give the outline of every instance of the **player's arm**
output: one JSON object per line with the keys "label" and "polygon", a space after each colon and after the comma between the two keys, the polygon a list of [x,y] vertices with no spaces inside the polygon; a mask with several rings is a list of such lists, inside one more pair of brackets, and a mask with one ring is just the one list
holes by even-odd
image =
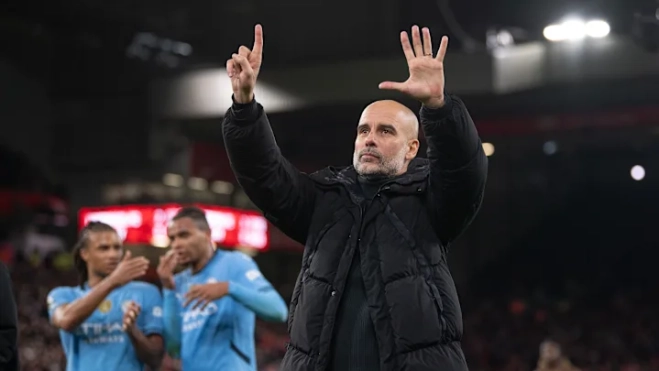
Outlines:
{"label": "player's arm", "polygon": [[69,301],[72,297],[69,288],[59,288],[52,291],[48,298],[51,323],[56,327],[62,330],[70,332],[74,330],[88,318],[91,316],[96,309],[117,285],[110,280],[103,280],[91,290],[87,295],[75,300]]}
{"label": "player's arm", "polygon": [[235,263],[232,266],[232,278],[228,284],[228,292],[229,296],[246,307],[251,310],[260,318],[267,321],[280,322],[285,322],[287,318],[288,312],[286,304],[283,299],[270,283],[263,275],[254,261],[249,257],[241,253],[236,253]]}
{"label": "player's arm", "polygon": [[177,256],[172,249],[159,259],[159,264],[157,268],[157,272],[163,289],[163,322],[165,338],[165,345],[166,351],[172,358],[179,358],[182,334],[181,307],[180,302],[175,292],[176,284],[174,275],[174,271],[178,263]]}
{"label": "player's arm", "polygon": [[204,307],[209,303],[228,295],[239,303],[255,313],[260,319],[276,322],[285,322],[287,317],[287,307],[283,299],[262,274],[252,259],[243,253],[233,253],[231,264],[230,280],[226,282],[210,283],[192,286],[186,294],[186,300],[183,306],[192,305],[192,308]]}
{"label": "player's arm", "polygon": [[153,370],[159,370],[162,361],[164,345],[162,336],[153,334],[149,335],[145,335],[140,329],[134,328],[133,330],[127,331],[127,333],[135,349],[138,359],[147,365]]}
{"label": "player's arm", "polygon": [[10,370],[18,364],[17,336],[18,333],[16,304],[13,293],[10,277],[6,266],[0,261],[0,370]]}
{"label": "player's arm", "polygon": [[166,350],[169,355],[174,358],[180,358],[180,351],[182,335],[181,306],[174,290],[163,289],[163,294],[164,298],[163,302],[163,318]]}
{"label": "player's arm", "polygon": [[124,316],[124,326],[126,326],[126,331],[135,349],[138,359],[149,366],[152,370],[159,370],[163,357],[163,351],[164,347],[162,335],[163,331],[162,308],[162,298],[157,288],[152,286],[145,288],[143,309],[134,303],[131,303]]}
{"label": "player's arm", "polygon": [[234,103],[225,116],[223,123],[223,135],[225,145],[232,168],[238,181],[251,200],[265,215],[268,219],[285,233],[299,242],[305,243],[315,202],[315,185],[309,177],[298,170],[283,156],[277,144],[267,117],[262,106],[254,100],[254,87],[262,59],[263,37],[261,27],[257,26],[255,33],[255,43],[252,51],[242,45],[239,50],[227,63],[227,68],[231,78],[234,91]]}
{"label": "player's arm", "polygon": [[430,213],[437,227],[436,232],[443,243],[447,244],[459,235],[475,216],[481,204],[487,175],[487,160],[474,124],[463,103],[457,97],[445,95],[444,61],[448,46],[448,37],[442,37],[440,45],[435,57],[429,28],[414,26],[412,30],[412,44],[407,32],[401,32],[400,39],[410,74],[409,78],[404,82],[385,81],[380,84],[380,89],[395,90],[414,98],[423,104],[420,114],[421,124],[428,146],[427,154],[430,162],[429,197]]}
{"label": "player's arm", "polygon": [[474,218],[482,202],[487,175],[488,161],[484,153],[475,125],[464,104],[458,97],[446,95],[444,107],[436,109],[422,107],[420,113],[421,123],[428,145],[427,154],[430,164],[430,203],[438,230],[439,237],[445,245],[458,236]]}
{"label": "player's arm", "polygon": [[147,259],[143,257],[131,258],[131,254],[128,250],[125,254],[121,262],[113,272],[99,283],[92,288],[88,294],[76,300],[69,302],[61,302],[61,298],[57,298],[53,295],[52,299],[55,300],[52,304],[52,308],[51,321],[57,328],[71,332],[91,316],[96,309],[109,294],[113,290],[145,274],[149,264]]}

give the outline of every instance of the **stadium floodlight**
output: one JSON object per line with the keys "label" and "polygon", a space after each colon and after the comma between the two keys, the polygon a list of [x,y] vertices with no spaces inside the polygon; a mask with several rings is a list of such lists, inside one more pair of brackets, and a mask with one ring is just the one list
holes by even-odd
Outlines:
{"label": "stadium floodlight", "polygon": [[585,24],[586,35],[592,38],[603,38],[609,35],[610,31],[610,25],[606,21],[600,20],[592,20]]}
{"label": "stadium floodlight", "polygon": [[544,28],[543,34],[546,39],[553,42],[566,41],[575,41],[582,40],[587,37],[594,38],[605,38],[610,32],[610,26],[606,21],[600,20],[592,20],[587,22],[577,19],[570,19],[558,24],[552,24]]}

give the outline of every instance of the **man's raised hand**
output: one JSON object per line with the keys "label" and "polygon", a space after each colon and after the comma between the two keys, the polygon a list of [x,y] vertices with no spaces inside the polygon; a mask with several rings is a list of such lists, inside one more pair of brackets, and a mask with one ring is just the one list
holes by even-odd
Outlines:
{"label": "man's raised hand", "polygon": [[429,29],[424,27],[421,34],[418,26],[413,26],[412,31],[412,46],[411,44],[407,32],[403,31],[400,36],[402,48],[406,58],[410,75],[408,79],[404,82],[394,82],[388,81],[380,83],[379,88],[387,90],[396,90],[406,94],[416,99],[429,108],[438,108],[444,106],[444,90],[445,86],[444,69],[444,59],[448,45],[448,39],[445,35],[441,41],[437,55],[433,57],[432,41]]}
{"label": "man's raised hand", "polygon": [[159,261],[157,268],[157,273],[161,282],[162,286],[166,289],[173,290],[175,289],[174,272],[178,263],[178,259],[176,254],[173,250],[169,250],[164,256],[160,256]]}
{"label": "man's raised hand", "polygon": [[226,66],[228,74],[231,80],[234,97],[235,101],[239,103],[250,103],[254,98],[254,89],[262,62],[263,40],[263,31],[261,25],[256,25],[254,33],[254,44],[251,50],[245,46],[241,46],[237,53],[233,54],[231,59],[228,60]]}
{"label": "man's raised hand", "polygon": [[132,257],[131,251],[127,251],[117,267],[107,278],[112,282],[114,286],[119,287],[124,285],[133,280],[141,277],[145,275],[149,267],[149,261],[144,257]]}

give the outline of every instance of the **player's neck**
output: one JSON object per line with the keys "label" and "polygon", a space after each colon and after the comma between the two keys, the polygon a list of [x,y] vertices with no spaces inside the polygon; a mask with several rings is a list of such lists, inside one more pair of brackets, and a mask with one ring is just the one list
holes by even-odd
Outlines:
{"label": "player's neck", "polygon": [[91,288],[100,283],[103,279],[104,278],[94,274],[89,273],[91,274],[88,275],[87,285]]}
{"label": "player's neck", "polygon": [[215,251],[213,249],[209,249],[200,259],[191,265],[191,269],[193,275],[198,273],[207,265],[214,255]]}

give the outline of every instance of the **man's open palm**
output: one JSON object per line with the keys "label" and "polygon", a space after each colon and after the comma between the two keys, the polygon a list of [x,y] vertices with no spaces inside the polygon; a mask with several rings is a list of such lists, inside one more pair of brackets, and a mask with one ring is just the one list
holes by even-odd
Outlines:
{"label": "man's open palm", "polygon": [[234,98],[238,103],[250,103],[254,97],[254,89],[261,66],[262,62],[263,40],[263,31],[261,25],[256,25],[254,35],[254,44],[251,50],[245,46],[241,46],[236,54],[232,54],[232,58],[227,61],[227,71],[232,83]]}
{"label": "man's open palm", "polygon": [[412,46],[406,31],[401,32],[401,43],[408,65],[410,77],[404,82],[393,82],[389,81],[383,82],[379,85],[379,89],[396,90],[406,94],[416,99],[429,107],[436,108],[442,106],[444,101],[444,90],[445,86],[444,69],[444,59],[448,45],[448,39],[445,35],[441,41],[437,55],[433,58],[432,42],[430,32],[428,28],[423,28],[422,36],[418,26],[412,27]]}

